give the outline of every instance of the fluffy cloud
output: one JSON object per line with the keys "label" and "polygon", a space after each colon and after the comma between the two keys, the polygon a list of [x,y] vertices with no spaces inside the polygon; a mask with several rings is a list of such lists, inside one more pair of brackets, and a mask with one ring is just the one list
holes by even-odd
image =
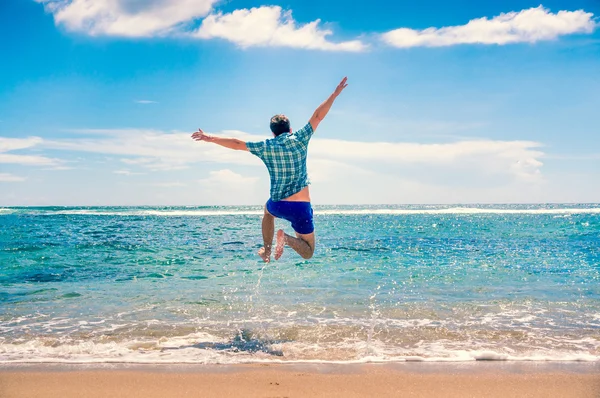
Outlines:
{"label": "fluffy cloud", "polygon": [[366,47],[360,40],[355,40],[337,43],[328,42],[327,37],[333,34],[331,30],[319,28],[320,19],[297,27],[290,10],[283,12],[280,6],[263,6],[258,8],[240,9],[228,14],[212,14],[204,19],[195,36],[203,39],[220,38],[228,40],[235,43],[241,47],[262,46],[291,47],[310,49],[340,51],[363,51]]}
{"label": "fluffy cloud", "polygon": [[405,28],[393,30],[382,35],[382,39],[390,45],[402,48],[422,46],[431,47],[448,46],[460,44],[495,44],[502,45],[511,43],[524,42],[534,43],[538,41],[555,39],[559,36],[576,33],[592,33],[596,26],[592,13],[587,13],[582,10],[574,11],[560,11],[554,15],[547,9],[540,6],[517,12],[503,13],[491,19],[485,17],[469,21],[466,25],[416,30]]}
{"label": "fluffy cloud", "polygon": [[[291,10],[284,11],[280,6],[264,6],[247,9],[239,9],[229,13],[213,12],[215,0],[34,0],[44,5],[47,11],[53,14],[56,23],[71,31],[80,32],[94,36],[104,35],[129,37],[184,36],[206,39],[218,38],[230,41],[243,48],[255,46],[289,47],[316,50],[361,52],[368,46],[361,40],[334,42],[327,40],[333,33],[330,29],[322,28],[320,19],[304,24],[298,24],[292,17]],[[591,33],[596,27],[593,14],[581,10],[552,12],[540,6],[516,12],[504,13],[490,19],[486,17],[471,20],[465,25],[419,30],[404,28],[393,30],[381,35],[383,41],[395,47],[427,46],[431,47],[478,43],[485,44],[504,44],[520,42],[532,42],[555,39],[560,36],[575,33]],[[191,27],[203,18],[199,28],[195,30]],[[138,103],[152,103],[143,100]]]}
{"label": "fluffy cloud", "polygon": [[[359,40],[336,43],[327,40],[333,31],[320,28],[320,19],[298,27],[291,15],[291,11],[283,11],[279,6],[266,6],[249,9],[240,9],[228,14],[210,14],[215,0],[34,0],[45,5],[46,10],[54,15],[55,23],[69,30],[96,36],[102,35],[132,37],[146,37],[176,35],[190,36],[202,39],[219,38],[231,41],[242,47],[261,46],[291,47],[309,49],[339,51],[361,51],[367,47]],[[190,26],[205,16],[199,29],[191,31]],[[137,101],[141,103],[152,103],[149,101]]]}
{"label": "fluffy cloud", "polygon": [[35,0],[45,5],[46,9],[54,15],[55,22],[72,31],[77,31],[92,35],[107,35],[137,37],[144,37],[167,34],[171,32],[182,24],[188,23],[209,13],[216,0],[70,0]]}

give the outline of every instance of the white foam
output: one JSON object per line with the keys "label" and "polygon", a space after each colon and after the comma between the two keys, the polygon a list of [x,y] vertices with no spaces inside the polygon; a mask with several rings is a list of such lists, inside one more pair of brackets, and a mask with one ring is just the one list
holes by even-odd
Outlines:
{"label": "white foam", "polygon": [[379,214],[386,215],[410,215],[429,214],[433,215],[438,214],[534,214],[600,214],[600,208],[555,208],[521,209],[505,209],[483,208],[472,208],[454,207],[456,208],[436,209],[367,209],[345,210],[317,210],[314,214],[333,215],[375,215]]}
{"label": "white foam", "polygon": [[[569,341],[570,348],[557,349],[548,347],[508,348],[492,342],[481,345],[473,341],[458,341],[440,340],[433,342],[419,342],[408,347],[389,344],[379,340],[367,341],[354,338],[347,338],[339,342],[316,343],[297,341],[285,341],[273,343],[267,351],[237,349],[229,340],[203,332],[197,332],[185,336],[137,339],[118,342],[66,341],[62,338],[59,345],[56,339],[40,338],[18,343],[0,343],[0,363],[101,363],[226,364],[249,363],[354,363],[381,362],[406,362],[410,361],[427,362],[512,361],[567,361],[600,362],[600,356],[591,353],[596,351],[588,345],[577,346],[575,341]],[[578,342],[598,346],[592,339],[583,339]],[[283,356],[272,354],[281,351]],[[340,352],[344,355],[329,355]]]}

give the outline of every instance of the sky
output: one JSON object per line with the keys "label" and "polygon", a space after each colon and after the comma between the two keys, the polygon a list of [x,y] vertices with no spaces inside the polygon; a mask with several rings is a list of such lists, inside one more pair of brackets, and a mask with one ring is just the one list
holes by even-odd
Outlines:
{"label": "sky", "polygon": [[311,139],[308,166],[313,204],[599,203],[600,191],[600,0],[545,1],[405,0],[338,1],[292,0],[271,3],[249,0],[1,0],[0,9],[0,206],[194,205],[259,205],[268,200],[269,174],[260,160],[247,152],[230,150],[189,138],[199,128],[210,134],[255,141],[270,138],[269,119],[280,112],[290,117],[292,128],[300,129],[345,75],[349,84]]}

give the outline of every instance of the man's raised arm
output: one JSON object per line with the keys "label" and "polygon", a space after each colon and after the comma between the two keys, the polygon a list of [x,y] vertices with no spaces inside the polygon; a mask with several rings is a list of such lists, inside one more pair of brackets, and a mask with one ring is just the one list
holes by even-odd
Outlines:
{"label": "man's raised arm", "polygon": [[197,141],[202,141],[211,142],[230,149],[248,151],[248,149],[245,142],[238,139],[232,138],[224,138],[207,135],[200,128],[199,131],[192,134],[192,138]]}
{"label": "man's raised arm", "polygon": [[348,77],[344,77],[335,90],[329,97],[327,100],[326,100],[318,107],[309,121],[314,132],[319,124],[325,117],[329,111],[333,103],[337,97],[343,90],[347,86],[346,82]]}

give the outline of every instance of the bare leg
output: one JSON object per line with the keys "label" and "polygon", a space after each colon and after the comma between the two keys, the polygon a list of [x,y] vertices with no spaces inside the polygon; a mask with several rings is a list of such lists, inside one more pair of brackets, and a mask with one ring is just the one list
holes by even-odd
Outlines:
{"label": "bare leg", "polygon": [[283,230],[279,230],[277,234],[277,241],[275,259],[278,260],[283,253],[283,249],[285,245],[290,247],[305,259],[309,259],[313,256],[315,247],[315,237],[314,232],[310,234],[302,234],[296,233],[296,237],[285,234]]}
{"label": "bare leg", "polygon": [[276,241],[275,254],[275,260],[279,260],[281,257],[283,253],[285,245],[285,235],[286,235],[282,229],[279,229],[277,233]]}
{"label": "bare leg", "polygon": [[262,222],[262,230],[263,240],[264,246],[258,251],[258,255],[263,259],[265,263],[269,263],[270,261],[271,252],[274,233],[275,223],[274,221],[275,217],[270,214],[265,207],[265,210]]}

